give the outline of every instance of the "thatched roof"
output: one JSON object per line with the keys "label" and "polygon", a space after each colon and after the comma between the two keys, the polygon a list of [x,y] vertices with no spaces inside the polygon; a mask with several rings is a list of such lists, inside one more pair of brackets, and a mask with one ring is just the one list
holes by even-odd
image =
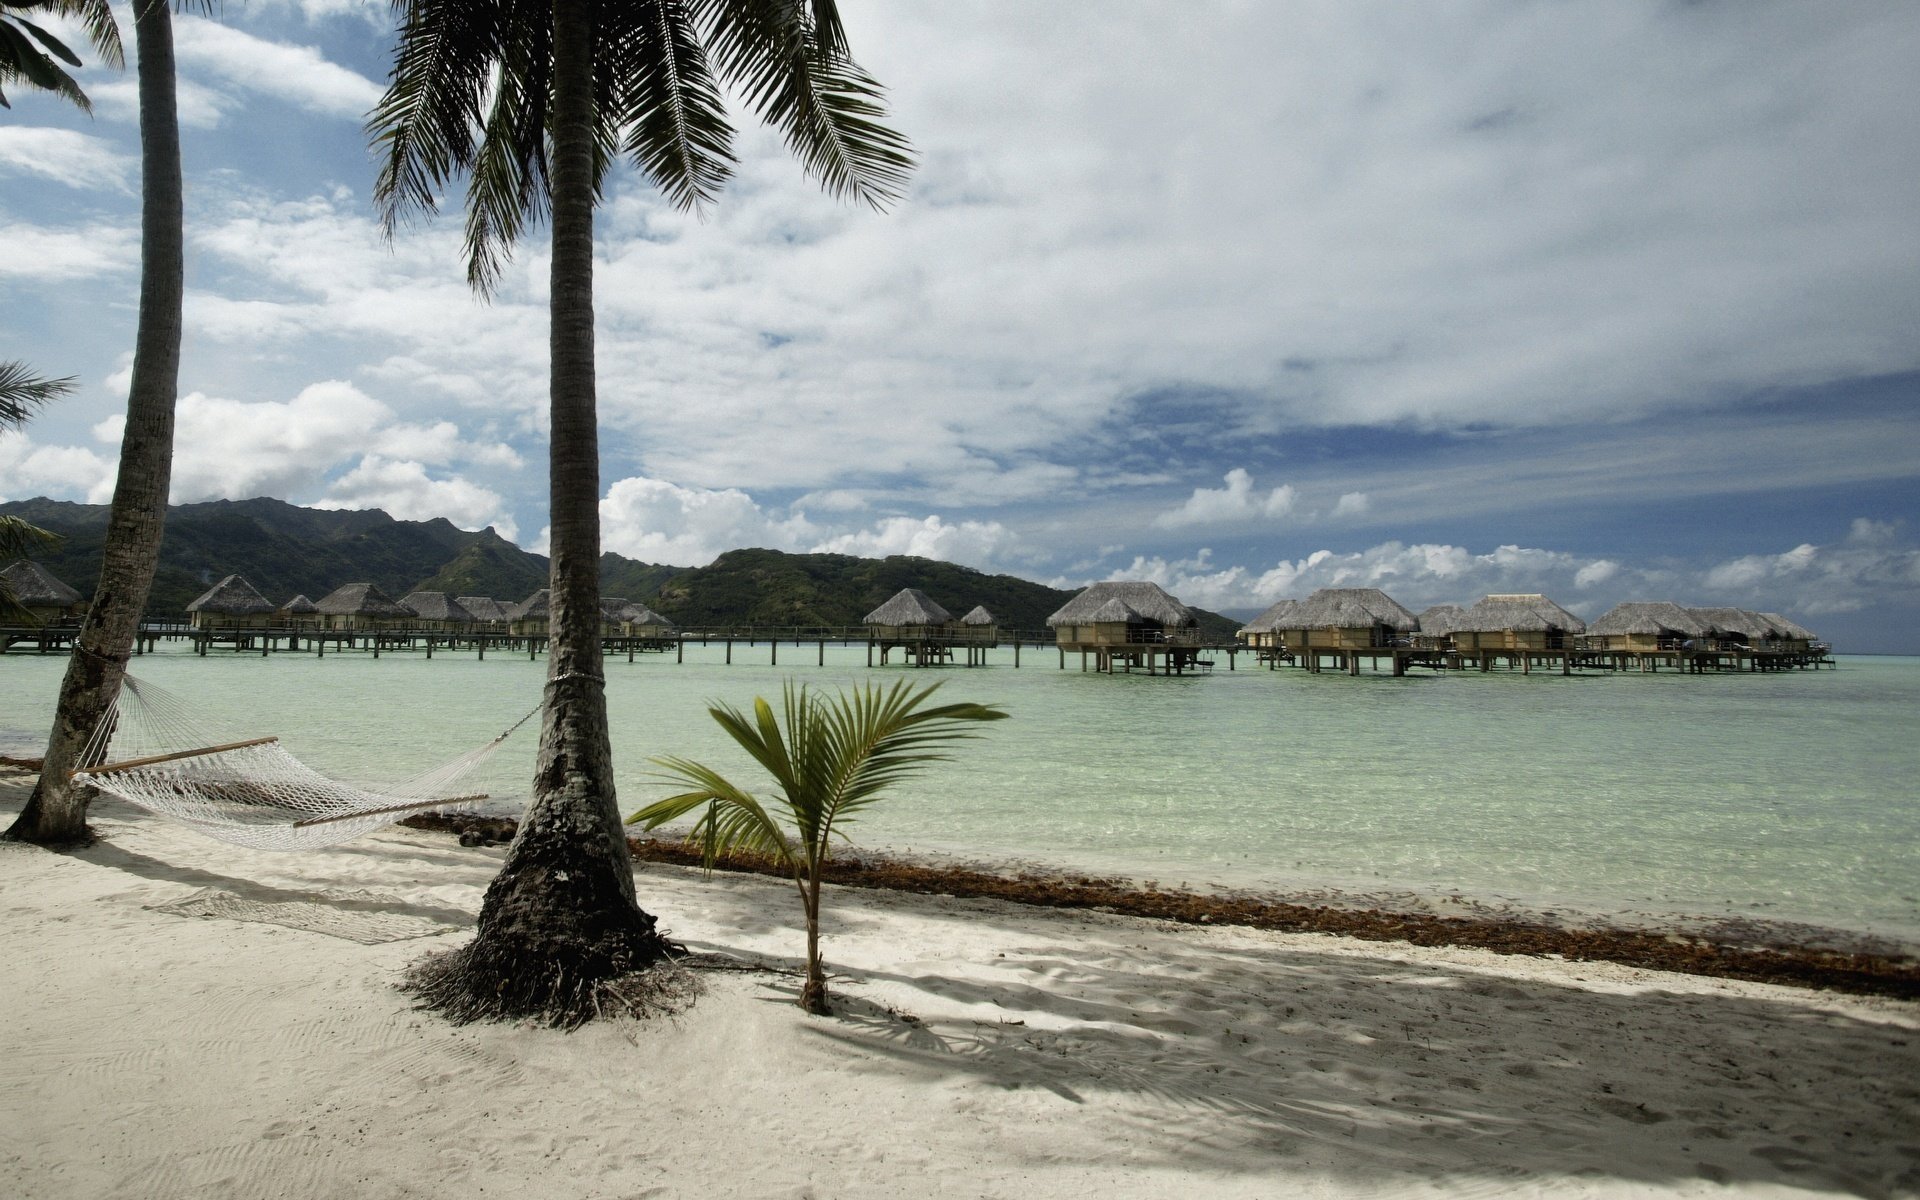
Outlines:
{"label": "thatched roof", "polygon": [[491,597],[479,596],[457,596],[457,603],[479,621],[498,621],[508,619],[508,607]]}
{"label": "thatched roof", "polygon": [[1694,607],[1686,610],[1715,632],[1737,634],[1752,638],[1764,638],[1770,635],[1781,636],[1785,632],[1760,613],[1731,607]]}
{"label": "thatched roof", "polygon": [[314,603],[316,611],[329,616],[356,616],[386,618],[400,618],[414,615],[412,611],[395,602],[375,585],[368,582],[346,584]]}
{"label": "thatched roof", "polygon": [[950,613],[917,588],[904,588],[864,618],[864,624],[895,627],[942,625],[950,623],[953,619]]}
{"label": "thatched roof", "polygon": [[286,613],[302,615],[315,613],[319,611],[313,601],[303,594],[299,594],[290,600],[278,610]]}
{"label": "thatched roof", "polygon": [[54,576],[38,563],[20,558],[0,572],[0,578],[4,578],[17,603],[24,607],[44,608],[49,607],[67,608],[80,602],[80,593]]}
{"label": "thatched roof", "polygon": [[[1542,595],[1536,594],[1487,595],[1458,616],[1450,632],[1487,632],[1516,631],[1541,632],[1553,630],[1577,634],[1586,632],[1587,626],[1583,620]],[[1423,616],[1422,630],[1428,630]]]}
{"label": "thatched roof", "polygon": [[1691,637],[1704,636],[1710,632],[1709,628],[1685,609],[1671,602],[1626,602],[1618,605],[1588,625],[1587,632],[1596,635],[1653,635],[1668,633]]}
{"label": "thatched roof", "polygon": [[1268,607],[1241,628],[1240,633],[1268,633],[1289,627],[1284,620],[1300,602],[1292,599],[1283,599]]}
{"label": "thatched roof", "polygon": [[996,618],[983,606],[976,606],[961,618],[961,624],[969,626],[981,627],[996,625]]}
{"label": "thatched roof", "polygon": [[515,622],[529,618],[546,619],[549,615],[550,589],[540,589],[518,604],[508,606],[507,618]]}
{"label": "thatched roof", "polygon": [[1095,615],[1111,600],[1119,599],[1141,619],[1172,628],[1185,628],[1197,625],[1197,619],[1187,607],[1154,583],[1133,581],[1106,581],[1089,586],[1046,620],[1048,627],[1071,624],[1087,624],[1109,619]]}
{"label": "thatched roof", "polygon": [[1419,631],[1426,634],[1439,635],[1446,635],[1462,630],[1460,621],[1468,611],[1461,606],[1453,604],[1436,604],[1420,612],[1417,616]]}
{"label": "thatched roof", "polygon": [[475,615],[463,605],[442,592],[432,591],[416,591],[403,598],[401,604],[410,609],[421,619],[462,623],[473,623],[476,619]]}
{"label": "thatched roof", "polygon": [[1286,628],[1312,629],[1359,628],[1381,624],[1401,632],[1411,632],[1419,626],[1417,617],[1377,588],[1325,588],[1313,593],[1288,615]]}
{"label": "thatched roof", "polygon": [[273,612],[276,607],[239,574],[230,574],[185,607],[188,613],[204,612],[223,615],[238,616]]}
{"label": "thatched roof", "polygon": [[1116,596],[1109,599],[1084,619],[1085,623],[1113,623],[1144,624],[1148,619],[1124,600]]}
{"label": "thatched roof", "polygon": [[1818,639],[1818,635],[1806,628],[1777,613],[1762,613],[1761,616],[1774,625],[1781,635],[1788,638],[1812,641]]}
{"label": "thatched roof", "polygon": [[636,602],[628,604],[623,610],[621,619],[636,625],[658,626],[664,628],[671,628],[672,624],[668,618],[643,604]]}

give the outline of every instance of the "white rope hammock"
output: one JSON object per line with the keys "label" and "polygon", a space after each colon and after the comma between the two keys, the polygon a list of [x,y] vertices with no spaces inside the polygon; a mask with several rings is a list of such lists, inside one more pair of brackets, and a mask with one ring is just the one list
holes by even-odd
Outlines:
{"label": "white rope hammock", "polygon": [[[300,762],[272,737],[216,744],[193,728],[181,697],[127,675],[119,697],[90,742],[81,761],[100,764],[76,769],[74,778],[214,839],[259,849],[290,851],[314,849],[342,843],[416,813],[434,810],[469,811],[485,794],[455,794],[454,785],[540,710],[538,706],[490,742],[424,774],[390,787],[370,790],[332,780]],[[110,746],[123,757],[105,762]]]}

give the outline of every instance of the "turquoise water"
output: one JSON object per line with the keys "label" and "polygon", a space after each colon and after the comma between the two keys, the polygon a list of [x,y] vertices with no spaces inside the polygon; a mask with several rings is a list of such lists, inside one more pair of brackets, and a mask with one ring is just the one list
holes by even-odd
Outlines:
{"label": "turquoise water", "polygon": [[[865,647],[816,649],[784,646],[776,669],[765,646],[737,648],[730,666],[718,646],[607,664],[622,804],[628,810],[664,793],[645,757],[666,752],[707,760],[756,787],[756,772],[703,711],[710,698],[745,704],[792,678],[828,688],[875,680],[944,681],[943,698],[999,702],[1014,715],[852,828],[857,845],[1126,875],[1166,886],[1448,898],[1568,913],[1754,918],[1876,934],[1920,946],[1920,659],[1843,657],[1840,669],[1757,676],[1455,674],[1398,678],[1247,669],[1176,679],[1060,671],[1052,651],[1025,650],[1019,670],[1004,649],[986,669],[865,669]],[[279,734],[296,755],[326,773],[363,782],[402,779],[486,741],[536,703],[544,661],[465,654],[194,656],[166,650],[136,660],[135,674],[194,699],[213,738]],[[0,656],[0,749],[43,743],[64,658]],[[530,725],[474,779],[497,797],[525,797],[536,735]]]}

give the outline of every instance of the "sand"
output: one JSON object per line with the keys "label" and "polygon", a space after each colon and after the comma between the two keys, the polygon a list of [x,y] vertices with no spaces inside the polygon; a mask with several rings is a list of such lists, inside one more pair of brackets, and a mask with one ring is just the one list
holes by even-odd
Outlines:
{"label": "sand", "polygon": [[[792,1004],[802,935],[790,885],[657,865],[637,869],[641,900],[687,946],[776,969],[699,972],[705,994],[672,1020],[603,1022],[571,1034],[513,1025],[453,1027],[416,1012],[393,984],[411,961],[463,938],[502,851],[461,848],[447,835],[395,828],[330,851],[280,856],[212,843],[112,801],[94,808],[100,843],[74,855],[0,844],[0,1197],[1185,1197],[1563,1195],[1920,1195],[1920,1005],[1592,964],[1173,923],[981,901],[835,888],[825,918],[840,1014],[809,1018]],[[0,777],[0,813],[10,820],[25,792]]]}

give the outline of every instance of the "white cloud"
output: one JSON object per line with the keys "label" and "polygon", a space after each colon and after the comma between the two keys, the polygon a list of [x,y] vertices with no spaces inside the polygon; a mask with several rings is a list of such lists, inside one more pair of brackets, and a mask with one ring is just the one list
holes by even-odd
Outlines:
{"label": "white cloud", "polygon": [[870,529],[838,535],[813,544],[813,552],[840,553],[876,558],[894,555],[912,555],[982,568],[1007,559],[1013,552],[1017,536],[998,522],[964,521],[950,524],[935,514],[922,519],[895,517],[882,520]]}
{"label": "white cloud", "polygon": [[0,171],[39,176],[79,190],[103,189],[132,195],[129,179],[137,175],[138,161],[119,152],[105,139],[64,129],[0,124]]}
{"label": "white cloud", "polygon": [[437,479],[429,477],[425,464],[369,454],[353,469],[330,485],[325,497],[315,502],[314,507],[329,509],[381,508],[400,520],[427,520],[444,517],[464,529],[478,529],[491,524],[508,541],[517,537],[517,527],[505,511],[499,494],[459,476]]}
{"label": "white cloud", "polygon": [[1336,502],[1332,514],[1334,518],[1351,517],[1364,515],[1370,510],[1371,504],[1369,495],[1364,492],[1350,492],[1341,495]]}
{"label": "white cloud", "polygon": [[1705,573],[1702,583],[1707,594],[1726,597],[1721,603],[1812,614],[1851,612],[1879,603],[1911,604],[1920,599],[1920,548],[1902,542],[1899,524],[1858,517],[1845,538],[1829,546],[1805,543],[1775,554],[1749,555],[1721,562]]}
{"label": "white cloud", "polygon": [[103,503],[110,499],[113,491],[116,464],[85,448],[65,446],[36,446],[27,434],[13,430],[0,431],[0,501],[25,499],[43,495],[58,499],[76,499],[88,503]]}
{"label": "white cloud", "polygon": [[1263,496],[1255,495],[1251,474],[1243,468],[1234,468],[1224,475],[1225,489],[1197,488],[1179,508],[1162,513],[1154,518],[1154,526],[1161,528],[1177,528],[1199,525],[1216,525],[1286,517],[1294,511],[1296,500],[1295,488],[1289,485],[1274,487]]}
{"label": "white cloud", "polygon": [[[218,128],[229,111],[242,106],[240,101],[225,93],[185,78],[176,78],[176,106],[179,125],[186,130],[206,130]],[[133,79],[119,79],[107,82],[88,84],[86,90],[98,114],[121,121],[138,122],[138,82]]]}
{"label": "white cloud", "polygon": [[0,256],[0,279],[30,279],[51,282],[63,282],[134,270],[138,265],[138,234],[131,228],[98,224],[78,229],[64,230],[18,224],[0,224],[0,244],[6,248]]}
{"label": "white cloud", "polygon": [[778,521],[767,513],[748,494],[737,489],[708,490],[682,487],[662,480],[634,477],[614,482],[599,505],[604,548],[646,562],[701,567],[726,550],[744,547],[795,549],[814,533],[804,515]]}
{"label": "white cloud", "polygon": [[258,93],[274,96],[318,114],[361,120],[378,100],[384,89],[366,77],[326,59],[317,49],[261,39],[226,24],[184,15],[175,21],[176,55],[181,67],[204,70],[235,86]]}
{"label": "white cloud", "polygon": [[1620,571],[1620,564],[1612,560],[1600,559],[1587,564],[1574,574],[1574,586],[1583,590],[1603,584],[1615,577]]}

